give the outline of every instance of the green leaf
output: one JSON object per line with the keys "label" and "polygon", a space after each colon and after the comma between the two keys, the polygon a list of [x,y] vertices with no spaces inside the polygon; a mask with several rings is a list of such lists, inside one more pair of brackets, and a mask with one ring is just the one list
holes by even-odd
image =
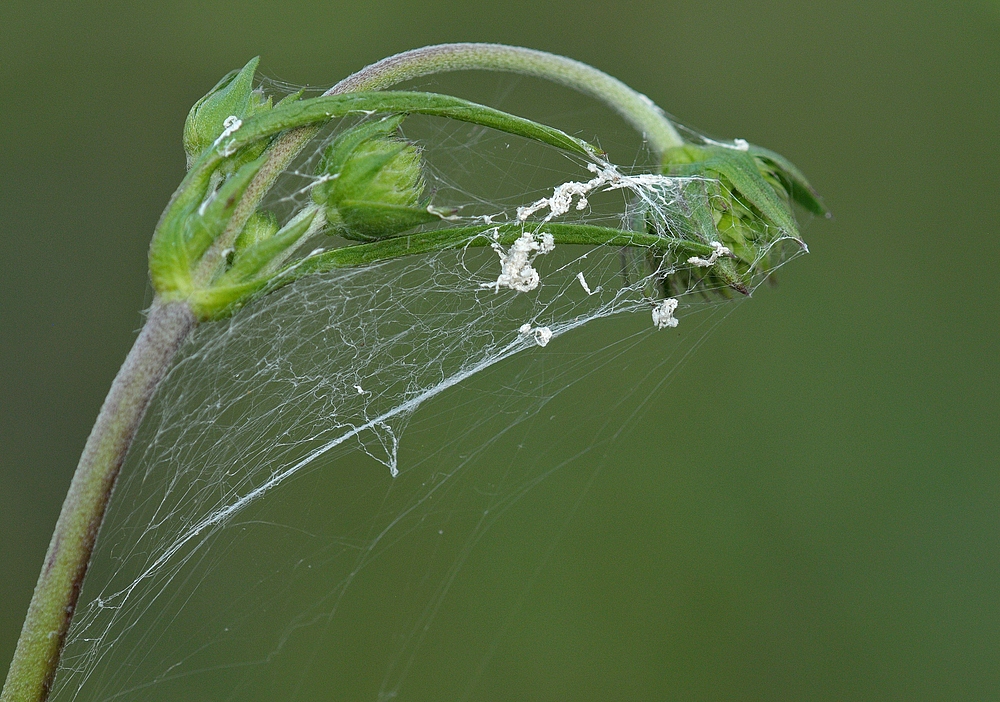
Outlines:
{"label": "green leaf", "polygon": [[[274,135],[282,131],[321,123],[350,114],[377,112],[404,116],[411,113],[439,116],[497,129],[587,156],[601,154],[597,148],[556,129],[461,99],[437,94],[387,91],[327,96],[284,103],[274,108],[256,98],[248,98],[251,114],[238,128],[225,138],[214,137],[210,147],[198,157],[169,203],[154,234],[150,249],[150,273],[156,291],[161,295],[188,299],[207,315],[212,307],[209,299],[219,299],[224,306],[240,304],[232,295],[254,293],[261,286],[247,282],[210,293],[208,288],[192,289],[193,280],[200,258],[218,235],[218,224],[228,221],[235,204],[252,178],[257,162],[245,165],[224,182],[214,200],[198,213],[206,193],[220,172],[226,175],[247,153],[260,153]],[[232,85],[232,93],[245,92],[256,63],[252,61],[243,71],[224,81],[199,104],[203,110],[206,104],[216,110],[215,118],[230,110],[232,94],[225,91]],[[383,210],[379,215],[384,222],[413,221],[415,212],[396,212],[394,216]],[[393,130],[397,116],[371,127],[372,132]],[[230,102],[221,102],[220,92]],[[196,215],[209,220],[191,219]],[[195,110],[196,117],[205,113]],[[215,95],[218,102],[209,101]]]}
{"label": "green leaf", "polygon": [[320,97],[297,101],[259,114],[245,121],[240,128],[218,145],[204,154],[196,167],[212,170],[223,160],[236,151],[286,130],[321,123],[350,114],[369,113],[402,113],[438,116],[488,127],[534,140],[585,156],[602,155],[598,148],[556,129],[488,107],[450,96],[430,93],[391,91],[353,93]]}
{"label": "green leaf", "polygon": [[215,240],[225,229],[240,199],[254,177],[266,161],[261,157],[242,167],[222,184],[207,203],[200,207],[188,218],[188,229],[187,242],[190,260],[198,260]]}
{"label": "green leaf", "polygon": [[[526,231],[523,224],[501,225],[479,225],[467,227],[451,228],[398,236],[369,243],[333,249],[297,262],[275,277],[276,285],[280,286],[311,274],[343,268],[360,266],[400,257],[461,248],[493,245],[509,246]],[[570,245],[654,248],[681,261],[690,256],[708,256],[714,251],[713,247],[697,242],[652,234],[591,225],[545,223],[538,231],[552,234],[557,245]]]}
{"label": "green leaf", "polygon": [[798,237],[798,229],[786,204],[780,200],[773,187],[767,183],[752,156],[747,152],[720,146],[701,147],[706,156],[703,160],[670,168],[670,173],[674,175],[712,177],[713,172],[723,176],[732,187],[732,195],[738,198],[742,197],[750,204],[757,208],[765,218],[791,236]]}

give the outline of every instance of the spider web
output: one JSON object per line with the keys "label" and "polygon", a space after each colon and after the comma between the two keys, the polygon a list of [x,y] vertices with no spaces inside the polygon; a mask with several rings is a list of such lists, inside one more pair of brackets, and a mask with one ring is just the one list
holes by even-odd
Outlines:
{"label": "spider web", "polygon": [[[462,623],[485,567],[476,552],[510,525],[559,473],[583,454],[604,450],[648,396],[627,388],[606,398],[607,417],[599,434],[583,435],[544,412],[568,388],[594,381],[653,335],[662,355],[649,369],[650,385],[655,389],[714,322],[719,305],[694,294],[664,300],[654,294],[667,271],[648,267],[644,251],[557,245],[549,252],[544,231],[558,186],[604,179],[553,220],[628,227],[650,221],[674,236],[687,226],[679,203],[686,180],[641,175],[642,168],[590,162],[486,129],[411,117],[406,134],[424,147],[434,204],[461,206],[457,224],[521,222],[538,286],[522,292],[499,284],[508,247],[477,245],[305,278],[195,332],[162,384],[123,468],[55,681],[53,699],[389,699],[398,696],[473,699],[515,612],[567,524],[586,482],[575,481],[558,509],[531,512],[549,536],[506,585],[498,621]],[[296,164],[268,206],[286,218],[308,201],[318,149]],[[467,629],[487,632],[467,645],[466,640]],[[307,247],[331,246],[322,236]]]}

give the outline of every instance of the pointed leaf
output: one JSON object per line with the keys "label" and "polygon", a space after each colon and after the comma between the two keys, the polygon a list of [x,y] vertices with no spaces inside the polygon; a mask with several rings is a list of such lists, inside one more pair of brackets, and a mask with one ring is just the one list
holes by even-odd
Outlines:
{"label": "pointed leaf", "polygon": [[[298,261],[276,276],[274,285],[281,286],[308,275],[336,269],[360,266],[379,261],[443,250],[498,244],[507,247],[523,234],[524,226],[520,224],[478,226],[442,229],[388,238],[374,242],[338,248]],[[713,247],[701,243],[680,239],[593,225],[547,223],[540,230],[552,234],[557,245],[573,245],[654,248],[683,260],[692,255],[707,257],[714,251]]]}
{"label": "pointed leaf", "polygon": [[204,154],[198,166],[205,168],[214,167],[214,163],[248,144],[256,142],[282,131],[312,124],[318,124],[353,113],[372,112],[428,114],[481,125],[541,142],[572,152],[587,156],[599,155],[604,152],[586,142],[553,128],[488,107],[450,96],[429,93],[394,91],[364,92],[325,96],[293,102],[259,114],[245,121],[241,127],[215,149]]}

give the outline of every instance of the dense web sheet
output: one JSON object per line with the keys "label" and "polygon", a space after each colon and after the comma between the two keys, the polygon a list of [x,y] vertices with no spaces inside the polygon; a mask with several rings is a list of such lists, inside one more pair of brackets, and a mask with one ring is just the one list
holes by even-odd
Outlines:
{"label": "dense web sheet", "polygon": [[[570,360],[536,384],[514,357],[558,352],[562,336],[595,320],[625,314],[642,315],[644,334],[668,335],[714,304],[699,294],[663,293],[663,276],[686,271],[690,282],[716,262],[711,257],[679,261],[668,271],[645,250],[553,245],[546,222],[575,221],[622,227],[654,225],[676,237],[686,225],[682,197],[690,179],[634,174],[606,162],[585,162],[485,130],[431,126],[417,123],[435,137],[425,141],[435,204],[463,206],[453,225],[521,223],[523,235],[509,247],[481,237],[463,248],[306,278],[250,305],[230,319],[202,326],[181,353],[155,400],[122,474],[64,653],[52,699],[179,699],[197,690],[205,699],[311,698],[309,679],[348,679],[345,671],[317,671],[310,643],[342,616],[359,576],[399,543],[445,533],[442,522],[469,535],[452,550],[412,546],[431,560],[409,563],[414,577],[400,576],[424,603],[386,639],[384,656],[372,663],[382,686],[372,697],[391,698],[413,671],[413,662],[466,558],[492,520],[467,505],[469,493],[483,497],[489,511],[518,499],[568,458],[548,455],[512,472],[488,497],[472,476],[479,452],[536,415],[553,393],[582,376]],[[442,443],[404,464],[399,458],[407,424],[423,404],[493,367],[474,404],[459,412],[466,424],[457,434],[440,431]],[[272,206],[279,210],[308,201],[315,156],[300,162]],[[267,683],[286,664],[296,671],[301,688],[267,689]],[[467,182],[475,170],[486,191]],[[631,341],[607,338],[605,350]],[[319,236],[309,248],[331,245]]]}

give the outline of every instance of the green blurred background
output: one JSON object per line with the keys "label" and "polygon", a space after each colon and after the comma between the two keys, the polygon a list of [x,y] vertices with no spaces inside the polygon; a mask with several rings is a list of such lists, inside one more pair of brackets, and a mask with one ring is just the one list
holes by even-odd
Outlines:
{"label": "green blurred background", "polygon": [[[322,86],[392,52],[443,41],[498,41],[554,51],[601,67],[653,98],[684,123],[716,136],[744,138],[786,154],[807,173],[836,217],[805,224],[812,253],[784,268],[781,285],[736,308],[664,388],[635,395],[643,410],[577,474],[553,533],[543,516],[560,495],[559,481],[545,482],[510,521],[498,521],[464,568],[452,611],[441,614],[436,654],[405,682],[401,699],[445,699],[449,674],[460,692],[471,686],[470,669],[441,664],[460,657],[470,628],[497,643],[469,699],[1000,699],[1000,496],[997,358],[998,276],[994,246],[1000,231],[1000,7],[995,3],[880,2],[434,2],[165,3],[157,7],[114,2],[4,3],[0,8],[0,76],[8,98],[2,111],[0,223],[0,660],[6,668],[65,489],[95,414],[150,302],[145,256],[152,226],[184,171],[180,132],[188,108],[224,73],[260,53],[265,76]],[[577,427],[551,455],[571,454],[604,420],[594,388],[630,387],[654,366],[652,341],[552,401]],[[476,600],[510,579],[502,623],[476,624]],[[354,699],[316,670],[302,698]],[[546,552],[522,579],[507,539]],[[598,347],[613,328],[604,326],[562,340],[578,351]],[[543,89],[523,99],[530,117],[559,118]],[[597,112],[595,133],[625,127]],[[221,699],[219,690],[185,698]]]}

